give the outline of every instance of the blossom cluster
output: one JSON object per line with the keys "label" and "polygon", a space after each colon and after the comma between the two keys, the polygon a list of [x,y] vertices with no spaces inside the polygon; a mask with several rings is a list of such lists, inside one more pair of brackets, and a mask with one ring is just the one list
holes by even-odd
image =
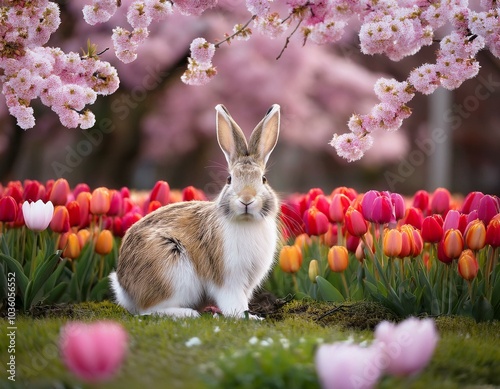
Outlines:
{"label": "blossom cluster", "polygon": [[98,95],[107,95],[115,92],[119,84],[117,72],[109,63],[99,60],[91,45],[88,54],[82,57],[74,52],[66,53],[58,48],[44,47],[50,37],[60,26],[60,10],[56,3],[45,0],[29,1],[11,1],[8,5],[0,7],[1,18],[0,23],[0,67],[3,73],[0,79],[2,83],[2,92],[5,96],[9,111],[17,120],[17,124],[24,129],[32,128],[35,124],[34,110],[31,106],[31,101],[38,98],[45,105],[51,108],[59,117],[62,124],[68,128],[80,127],[84,129],[92,127],[95,122],[94,114],[85,107],[94,103]]}

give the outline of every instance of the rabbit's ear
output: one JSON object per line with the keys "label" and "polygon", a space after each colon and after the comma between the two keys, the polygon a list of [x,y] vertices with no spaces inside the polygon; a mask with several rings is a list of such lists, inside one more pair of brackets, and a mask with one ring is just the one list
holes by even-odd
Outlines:
{"label": "rabbit's ear", "polygon": [[218,142],[229,164],[235,161],[238,157],[248,155],[248,148],[245,136],[240,128],[232,118],[226,108],[222,104],[218,104],[215,108],[217,112],[216,121],[217,136]]}
{"label": "rabbit's ear", "polygon": [[249,142],[249,153],[254,156],[258,160],[266,164],[270,154],[273,150],[277,142],[279,133],[280,123],[280,107],[278,104],[274,104],[268,111],[266,115],[256,127],[251,135]]}

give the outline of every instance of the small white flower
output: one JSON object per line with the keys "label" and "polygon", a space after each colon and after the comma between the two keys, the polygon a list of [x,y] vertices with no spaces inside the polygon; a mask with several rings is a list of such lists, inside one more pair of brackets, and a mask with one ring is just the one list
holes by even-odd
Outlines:
{"label": "small white flower", "polygon": [[217,325],[214,329],[214,333],[216,333],[220,332],[220,327],[218,326]]}
{"label": "small white flower", "polygon": [[188,347],[198,346],[202,344],[201,340],[197,337],[194,337],[185,342],[185,346]]}
{"label": "small white flower", "polygon": [[253,337],[248,340],[250,341],[248,341],[250,345],[254,345],[258,343],[258,341],[259,341],[257,337],[253,336]]}

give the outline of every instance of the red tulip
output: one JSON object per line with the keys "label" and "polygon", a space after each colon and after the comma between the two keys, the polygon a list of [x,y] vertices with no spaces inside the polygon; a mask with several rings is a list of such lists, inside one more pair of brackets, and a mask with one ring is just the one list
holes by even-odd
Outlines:
{"label": "red tulip", "polygon": [[434,192],[432,196],[431,205],[431,212],[435,214],[440,214],[444,216],[450,210],[451,196],[450,192],[444,188],[437,188]]}
{"label": "red tulip", "polygon": [[13,197],[17,204],[24,202],[23,201],[23,189],[20,181],[10,181],[7,185],[6,189],[4,191],[3,196],[9,196]]}
{"label": "red tulip", "polygon": [[427,216],[423,221],[421,231],[422,237],[424,242],[435,243],[440,242],[443,236],[442,219],[439,215],[433,215],[431,216]]}
{"label": "red tulip", "polygon": [[17,217],[18,209],[18,204],[12,196],[6,196],[1,198],[0,199],[0,222],[12,222],[16,221]]}
{"label": "red tulip", "polygon": [[59,233],[64,233],[70,231],[70,222],[69,213],[67,209],[64,205],[59,205],[55,207],[52,219],[50,223],[50,227],[52,231]]}
{"label": "red tulip", "polygon": [[182,201],[203,201],[208,200],[203,192],[204,191],[199,190],[192,186],[187,186],[189,187],[184,188],[182,192]]}
{"label": "red tulip", "polygon": [[500,247],[500,219],[499,214],[492,219],[491,220],[488,225],[486,231],[486,239],[485,237],[486,244],[488,244],[495,248]]}
{"label": "red tulip", "polygon": [[154,200],[149,203],[147,212],[148,214],[155,211],[156,210],[162,206],[160,202],[156,200]]}
{"label": "red tulip", "polygon": [[458,258],[463,251],[464,243],[463,237],[460,231],[456,229],[451,229],[446,231],[443,240],[443,249],[446,256],[453,259]]}
{"label": "red tulip", "polygon": [[71,227],[75,227],[80,225],[81,220],[80,209],[80,204],[75,200],[74,200],[67,203],[66,207],[68,211],[69,217],[69,222]]}
{"label": "red tulip", "polygon": [[124,235],[128,229],[139,220],[142,218],[142,215],[136,212],[132,212],[125,214],[122,218],[122,229]]}
{"label": "red tulip", "polygon": [[424,190],[420,190],[415,193],[413,200],[413,207],[420,209],[425,216],[428,212],[429,204],[429,197],[430,197],[428,192]]}
{"label": "red tulip", "polygon": [[459,258],[458,263],[458,272],[464,279],[468,281],[472,281],[477,275],[479,268],[478,262],[475,256],[473,250],[467,249],[462,252]]}
{"label": "red tulip", "polygon": [[54,182],[53,186],[50,192],[50,198],[49,196],[50,201],[55,205],[53,206],[62,205],[66,205],[68,198],[69,193],[70,195],[70,188],[68,183],[66,179],[60,178]]}
{"label": "red tulip", "polygon": [[347,248],[349,252],[355,253],[360,242],[360,237],[354,236],[347,233],[346,238],[346,248]]}
{"label": "red tulip", "polygon": [[345,225],[349,234],[359,237],[363,236],[367,232],[368,228],[368,224],[361,213],[352,206],[350,206],[346,212],[345,219]]}
{"label": "red tulip", "polygon": [[421,229],[424,217],[422,211],[418,208],[414,207],[410,207],[406,209],[405,215],[402,220],[402,224],[409,224],[418,229]]}
{"label": "red tulip", "polygon": [[79,378],[85,381],[92,383],[100,382],[109,380],[115,376],[120,368],[126,356],[128,341],[128,337],[127,333],[119,323],[101,321],[103,322],[85,323],[78,323],[76,322],[67,324],[61,329],[60,345],[61,355],[66,366]]}
{"label": "red tulip", "polygon": [[343,222],[345,217],[345,213],[347,209],[350,205],[351,201],[346,195],[342,194],[335,194],[332,198],[329,209],[329,214],[328,212],[329,217],[332,222],[341,223]]}
{"label": "red tulip", "polygon": [[338,187],[333,190],[331,194],[332,199],[336,194],[340,194],[344,195],[349,198],[349,199],[351,202],[355,200],[357,198],[358,194],[353,188],[348,188],[344,186],[342,187]]}
{"label": "red tulip", "polygon": [[121,193],[115,190],[110,190],[110,207],[107,213],[108,216],[121,216],[123,211],[123,201]]}
{"label": "red tulip", "polygon": [[329,215],[330,201],[322,194],[321,194],[316,197],[312,203],[312,205],[325,215],[327,216]]}
{"label": "red tulip", "polygon": [[305,212],[303,217],[305,228],[306,234],[318,236],[324,234],[328,231],[329,223],[327,216],[321,212],[313,206]]}
{"label": "red tulip", "polygon": [[39,182],[35,180],[31,181],[32,180],[28,180],[25,184],[24,189],[23,198],[25,201],[29,201],[36,202],[36,201],[44,198],[45,194],[45,187]]}
{"label": "red tulip", "polygon": [[170,189],[169,184],[165,181],[157,181],[150,194],[149,201],[155,201],[153,200],[159,201],[161,205],[167,205],[170,201]]}
{"label": "red tulip", "polygon": [[313,202],[316,198],[316,197],[320,195],[324,195],[324,193],[322,189],[320,188],[311,188],[305,196],[305,200],[306,204],[305,204],[307,208],[310,207]]}
{"label": "red tulip", "polygon": [[292,236],[296,236],[304,232],[303,227],[302,213],[300,211],[299,198],[296,196],[292,196],[281,204],[281,219],[283,223],[283,226],[285,238]]}
{"label": "red tulip", "polygon": [[347,269],[349,263],[349,259],[348,252],[347,248],[343,246],[339,246],[335,245],[330,248],[328,254],[328,262],[330,269],[334,272],[341,273]]}

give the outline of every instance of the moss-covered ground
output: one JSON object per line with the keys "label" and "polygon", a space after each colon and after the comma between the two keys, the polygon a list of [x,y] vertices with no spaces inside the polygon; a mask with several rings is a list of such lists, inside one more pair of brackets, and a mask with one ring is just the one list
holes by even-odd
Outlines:
{"label": "moss-covered ground", "polygon": [[[75,379],[65,368],[60,359],[57,345],[61,326],[68,321],[79,320],[88,322],[109,319],[122,323],[130,335],[130,346],[128,356],[120,374],[111,382],[96,387],[105,388],[313,388],[319,388],[313,362],[315,346],[321,343],[353,339],[358,342],[371,342],[375,325],[384,319],[395,320],[394,315],[374,303],[357,303],[338,305],[312,302],[292,301],[273,311],[262,321],[214,318],[207,314],[200,318],[175,321],[159,317],[134,317],[112,303],[92,303],[43,309],[29,315],[17,314],[16,353],[16,383],[6,380],[6,368],[8,339],[6,335],[8,324],[5,319],[0,319],[0,325],[4,335],[0,337],[1,387],[18,388],[65,388],[90,387]],[[431,363],[419,376],[408,379],[384,378],[379,388],[489,388],[500,387],[500,322],[476,323],[471,319],[462,317],[437,317],[436,321],[441,339]]]}

